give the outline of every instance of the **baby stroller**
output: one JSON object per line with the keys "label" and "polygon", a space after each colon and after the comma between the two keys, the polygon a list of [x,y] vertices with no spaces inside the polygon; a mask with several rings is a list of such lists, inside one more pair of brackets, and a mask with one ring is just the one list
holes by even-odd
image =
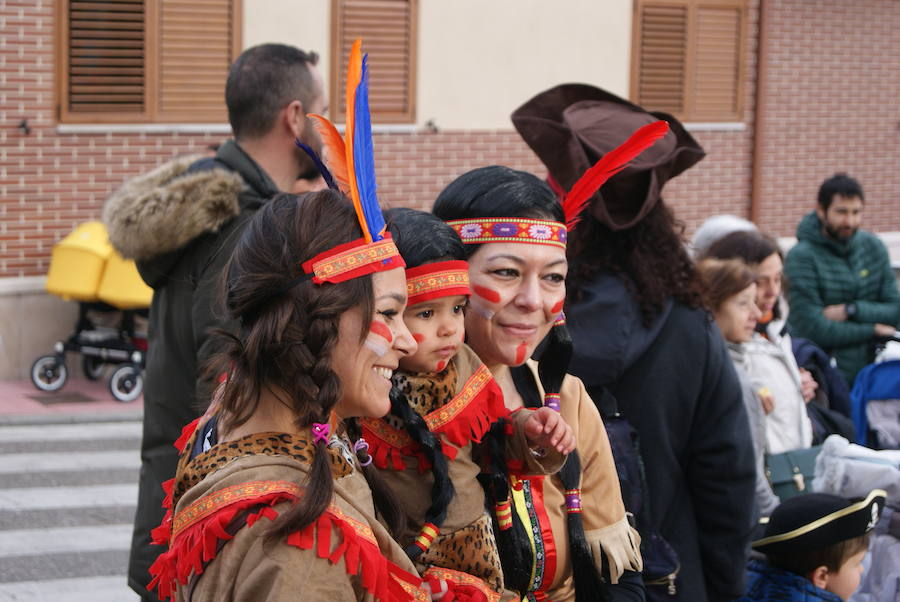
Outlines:
{"label": "baby stroller", "polygon": [[[146,317],[153,291],[143,283],[133,262],[122,259],[109,244],[105,227],[99,222],[86,222],[54,246],[46,287],[47,291],[66,300],[79,302],[79,313],[74,332],[66,339],[55,344],[53,353],[39,357],[31,367],[32,383],[40,390],[49,392],[61,389],[68,379],[66,352],[81,353],[83,374],[90,380],[99,380],[106,365],[116,366],[109,380],[109,391],[116,400],[130,403],[141,395],[143,387],[143,372],[147,348],[146,335],[136,331],[136,317]],[[103,316],[117,318],[119,322],[108,325],[98,324]]]}
{"label": "baby stroller", "polygon": [[877,363],[869,364],[858,373],[851,394],[852,413],[857,432],[857,443],[878,449],[900,449],[900,359],[893,359]]}

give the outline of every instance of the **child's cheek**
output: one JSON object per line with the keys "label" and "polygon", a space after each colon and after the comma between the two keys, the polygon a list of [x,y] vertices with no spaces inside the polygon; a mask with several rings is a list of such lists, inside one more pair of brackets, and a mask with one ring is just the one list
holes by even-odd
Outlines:
{"label": "child's cheek", "polygon": [[425,341],[425,337],[423,334],[417,333],[412,333],[413,339],[415,340],[417,344],[421,344]]}

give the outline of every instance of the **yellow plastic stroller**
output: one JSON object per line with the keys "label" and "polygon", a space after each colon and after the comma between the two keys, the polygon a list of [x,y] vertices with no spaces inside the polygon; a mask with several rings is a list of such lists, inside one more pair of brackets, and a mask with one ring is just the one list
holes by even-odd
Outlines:
{"label": "yellow plastic stroller", "polygon": [[[39,357],[32,366],[31,377],[33,384],[42,391],[56,391],[62,388],[68,379],[66,352],[76,352],[82,355],[82,369],[86,379],[95,380],[101,378],[106,365],[116,365],[109,380],[109,391],[117,401],[130,402],[138,398],[143,391],[143,372],[147,348],[146,334],[136,332],[136,316],[146,316],[153,292],[141,279],[133,262],[123,259],[109,244],[106,230],[102,222],[88,222],[81,225],[53,247],[46,287],[47,291],[66,300],[79,302],[79,316],[73,333],[65,340],[54,344],[54,353]],[[94,315],[114,313],[121,315],[118,324],[111,327],[94,324]]]}

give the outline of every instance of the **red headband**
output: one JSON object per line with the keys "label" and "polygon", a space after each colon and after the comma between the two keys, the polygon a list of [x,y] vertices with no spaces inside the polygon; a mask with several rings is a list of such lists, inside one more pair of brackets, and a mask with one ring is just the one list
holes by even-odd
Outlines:
{"label": "red headband", "polygon": [[429,300],[441,297],[456,295],[470,295],[467,261],[456,260],[431,263],[411,268],[406,270],[408,305],[411,306]]}
{"label": "red headband", "polygon": [[405,267],[405,263],[391,237],[386,231],[383,239],[367,243],[363,238],[339,245],[322,253],[303,263],[302,268],[307,278],[311,276],[315,285],[327,282],[338,283],[368,274],[398,268]]}

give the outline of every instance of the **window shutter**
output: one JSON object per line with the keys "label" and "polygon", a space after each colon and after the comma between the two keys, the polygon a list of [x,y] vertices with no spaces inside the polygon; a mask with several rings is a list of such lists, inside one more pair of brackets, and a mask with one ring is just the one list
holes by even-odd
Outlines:
{"label": "window shutter", "polygon": [[159,119],[163,121],[195,120],[210,121],[227,121],[224,99],[224,88],[228,69],[233,59],[234,42],[232,33],[235,29],[233,0],[162,0],[159,9],[157,106]]}
{"label": "window shutter", "polygon": [[116,2],[93,2],[82,0],[69,0],[68,5],[68,27],[65,81],[67,103],[65,109],[70,113],[143,113],[145,108],[145,58],[144,53],[145,31],[143,0],[123,0]]}
{"label": "window shutter", "polygon": [[340,121],[345,113],[345,90],[346,68],[350,48],[355,38],[363,38],[363,52],[369,53],[368,63],[370,78],[369,101],[374,123],[407,123],[415,121],[415,76],[417,0],[333,0],[332,80],[331,102],[335,119]]}
{"label": "window shutter", "polygon": [[636,104],[655,110],[660,110],[679,115],[685,113],[685,93],[687,77],[688,35],[688,10],[686,6],[644,4],[640,12],[639,53],[638,70],[636,76],[637,87]]}
{"label": "window shutter", "polygon": [[694,67],[693,95],[693,119],[700,121],[730,116],[735,119],[739,119],[740,92],[739,80],[742,37],[742,11],[736,7],[712,7],[700,5],[697,9],[697,54]]}

